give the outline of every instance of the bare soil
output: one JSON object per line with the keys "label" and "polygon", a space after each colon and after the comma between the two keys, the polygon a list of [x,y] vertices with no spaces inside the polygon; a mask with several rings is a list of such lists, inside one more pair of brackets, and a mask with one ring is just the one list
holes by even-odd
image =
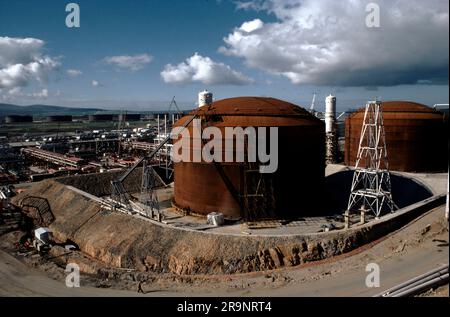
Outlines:
{"label": "bare soil", "polygon": [[[83,269],[82,279],[83,285],[99,289],[98,296],[104,289],[133,291],[125,294],[135,294],[140,281],[147,295],[152,296],[160,294],[185,295],[200,295],[239,296],[243,295],[278,296],[324,295],[333,296],[366,296],[377,293],[364,287],[365,267],[370,262],[377,262],[388,277],[382,288],[387,288],[441,264],[448,263],[448,222],[443,219],[443,208],[439,207],[425,214],[403,228],[384,238],[346,254],[317,262],[306,263],[293,267],[242,274],[226,274],[204,275],[178,274],[171,272],[140,271],[135,269],[122,269],[114,268],[94,259],[79,251],[68,252],[57,246],[47,255],[42,256],[29,249],[20,248],[17,243],[23,234],[18,231],[11,232],[0,237],[0,248],[15,256],[20,262],[44,272],[49,277],[63,283],[66,275],[64,269],[67,262],[77,262]],[[423,296],[448,296],[448,288],[443,287],[433,291],[426,292]],[[149,263],[155,265],[154,259],[148,259]],[[408,270],[404,269],[407,264]]]}

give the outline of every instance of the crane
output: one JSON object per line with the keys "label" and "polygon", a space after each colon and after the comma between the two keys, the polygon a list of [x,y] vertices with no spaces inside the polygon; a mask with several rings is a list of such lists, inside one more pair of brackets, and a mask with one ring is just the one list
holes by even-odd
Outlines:
{"label": "crane", "polygon": [[175,96],[173,96],[173,97],[170,104],[169,103],[168,112],[169,114],[172,109],[172,106],[174,106],[174,107],[177,111],[179,115],[182,115],[182,112],[178,106],[175,100]]}

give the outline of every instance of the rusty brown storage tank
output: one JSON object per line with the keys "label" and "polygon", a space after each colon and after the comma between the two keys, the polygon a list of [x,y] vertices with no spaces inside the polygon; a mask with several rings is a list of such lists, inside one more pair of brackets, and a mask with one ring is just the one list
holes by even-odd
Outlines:
{"label": "rusty brown storage tank", "polygon": [[[234,219],[247,216],[252,207],[256,210],[251,219],[267,217],[268,213],[273,217],[293,217],[305,214],[317,214],[318,208],[316,197],[323,185],[324,177],[324,140],[325,134],[323,122],[302,108],[290,103],[273,98],[251,97],[240,97],[220,100],[192,111],[189,115],[180,119],[174,126],[181,126],[195,113],[201,121],[203,129],[209,125],[221,129],[223,148],[226,127],[278,127],[278,169],[272,174],[264,174],[265,186],[261,191],[265,192],[266,205],[259,205],[249,194],[255,193],[255,186],[261,174],[248,172],[250,166],[237,162],[208,163],[204,161],[198,162],[179,162],[174,164],[174,205],[182,209],[196,214],[205,215],[212,212],[222,212],[226,218]],[[193,123],[188,124],[188,132],[193,136]],[[270,211],[263,209],[268,205],[272,206]],[[235,139],[233,155],[237,152]],[[181,137],[175,143],[181,141]]]}
{"label": "rusty brown storage tank", "polygon": [[[389,170],[412,172],[429,172],[446,171],[448,162],[448,122],[442,113],[419,103],[404,101],[387,101],[382,103],[382,107],[389,166]],[[359,143],[361,130],[365,110],[363,107],[348,117],[345,122],[345,164],[351,166],[355,165]]]}

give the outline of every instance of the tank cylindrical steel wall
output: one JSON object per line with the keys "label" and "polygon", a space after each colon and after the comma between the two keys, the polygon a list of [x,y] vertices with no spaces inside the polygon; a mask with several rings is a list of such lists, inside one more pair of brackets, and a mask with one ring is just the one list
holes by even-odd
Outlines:
{"label": "tank cylindrical steel wall", "polygon": [[96,114],[94,115],[89,115],[89,121],[93,122],[98,121],[112,121],[113,119],[113,115],[111,114]]}
{"label": "tank cylindrical steel wall", "polygon": [[141,114],[120,114],[119,116],[119,120],[126,121],[140,121],[141,119]]}
{"label": "tank cylindrical steel wall", "polygon": [[51,116],[48,116],[46,119],[47,122],[71,122],[72,120],[72,116],[70,115],[55,115]]}
{"label": "tank cylindrical steel wall", "polygon": [[[193,111],[192,113],[197,113],[204,126],[214,126],[222,132],[222,146],[225,147],[225,127],[278,127],[278,169],[270,176],[273,180],[273,197],[276,215],[282,217],[290,217],[305,214],[314,214],[320,207],[317,199],[321,192],[324,179],[324,143],[325,136],[324,123],[302,108],[287,102],[271,98],[249,97],[241,97],[221,100]],[[220,212],[229,218],[238,218],[245,215],[241,205],[231,193],[219,171],[213,163],[202,162],[180,162],[174,164],[175,173],[174,204],[181,208],[198,214],[205,215],[211,212]],[[219,165],[241,198],[244,194],[244,178],[245,168],[244,164],[236,162],[224,162]],[[174,126],[182,126],[189,117],[182,117]],[[186,128],[193,137],[193,122]],[[236,155],[236,147],[233,154]]]}
{"label": "tank cylindrical steel wall", "polygon": [[[424,105],[412,102],[398,101],[382,102],[382,107],[385,131],[389,168],[391,170],[411,172],[424,172],[443,171],[447,170],[448,158],[448,122],[441,113]],[[351,166],[355,165],[364,113],[364,109],[360,109],[348,117],[345,122],[345,164]]]}

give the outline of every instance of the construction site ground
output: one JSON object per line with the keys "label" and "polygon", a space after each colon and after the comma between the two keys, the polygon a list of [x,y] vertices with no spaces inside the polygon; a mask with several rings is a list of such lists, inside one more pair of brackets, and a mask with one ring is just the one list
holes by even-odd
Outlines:
{"label": "construction site ground", "polygon": [[[400,209],[371,222],[369,212],[365,224],[359,224],[359,215],[355,212],[350,230],[343,230],[342,212],[346,207],[349,188],[345,184],[351,184],[352,171],[342,166],[330,166],[327,174],[324,194],[331,212],[317,214],[313,217],[300,217],[288,220],[260,221],[255,224],[227,223],[219,228],[206,224],[206,217],[184,216],[171,210],[172,188],[168,187],[158,191],[162,208],[166,217],[162,223],[144,217],[135,209],[134,215],[122,207],[120,211],[110,208],[111,182],[118,174],[110,173],[90,174],[46,180],[36,184],[12,199],[12,204],[20,209],[23,203],[41,205],[31,208],[35,215],[29,214],[33,219],[44,211],[52,222],[47,225],[51,230],[56,244],[51,251],[53,257],[64,255],[64,244],[74,244],[85,255],[99,261],[97,265],[71,255],[64,256],[65,261],[71,261],[80,265],[83,272],[96,273],[102,265],[145,272],[209,275],[255,272],[294,266],[325,259],[346,253],[382,237],[410,221],[424,212],[441,204],[446,198],[414,178],[392,174],[393,187],[396,202]],[[125,187],[135,193],[140,187],[140,173],[138,169],[125,183]],[[446,180],[435,173],[432,180],[439,183]]]}
{"label": "construction site ground", "polygon": [[[448,222],[444,217],[445,206],[440,206],[422,215],[407,225],[383,238],[343,255],[334,257],[321,261],[302,264],[298,266],[244,274],[190,275],[167,273],[140,272],[136,270],[119,269],[108,267],[80,252],[73,251],[68,254],[41,256],[32,251],[25,252],[17,248],[17,243],[22,233],[17,231],[0,236],[0,295],[5,296],[233,296],[371,296],[411,278],[448,262],[449,255],[448,248],[449,239]],[[68,257],[83,259],[77,263],[84,262],[98,269],[90,273],[81,273],[81,288],[69,288],[65,286],[65,264]],[[377,263],[380,267],[380,288],[369,288],[364,284],[367,274],[365,266],[370,263]],[[425,293],[420,296],[448,296],[448,285]],[[137,293],[139,281],[145,294]]]}
{"label": "construction site ground", "polygon": [[[344,165],[338,164],[328,164],[325,170],[325,175],[329,181],[328,188],[324,195],[326,199],[331,201],[329,210],[309,216],[305,216],[283,220],[268,220],[249,223],[242,221],[226,221],[224,226],[217,227],[207,224],[205,216],[187,215],[183,214],[173,207],[173,183],[167,187],[158,189],[156,191],[161,211],[164,216],[164,223],[176,228],[180,228],[234,235],[259,235],[266,236],[289,235],[314,233],[343,228],[343,212],[346,208],[349,188],[337,184],[351,184],[352,169]],[[399,207],[406,206],[433,195],[446,192],[447,173],[397,173],[392,174],[399,179],[397,187],[414,192],[407,195],[401,195],[408,197],[401,202]],[[91,175],[84,175],[80,177],[63,178],[61,182],[84,191],[98,197],[105,197],[110,194],[108,186],[111,179],[120,175],[120,171],[102,175],[103,180],[97,177],[91,177]],[[124,185],[134,189],[133,197],[138,201],[141,169],[138,169]],[[361,215],[354,213],[350,215],[350,223],[358,223]],[[28,190],[37,184],[23,183],[15,187]],[[374,219],[373,213],[366,213],[366,222]]]}
{"label": "construction site ground", "polygon": [[[257,221],[248,223],[244,221],[228,221],[222,226],[217,227],[212,225],[208,225],[204,216],[186,215],[182,214],[172,206],[173,192],[173,187],[168,187],[157,190],[157,196],[159,200],[162,214],[164,215],[164,223],[177,228],[181,228],[206,231],[206,232],[234,235],[251,235],[272,236],[316,233],[331,230],[342,229],[344,225],[343,209],[346,204],[347,195],[340,195],[343,190],[336,187],[336,195],[344,196],[344,202],[341,198],[340,205],[325,213],[325,215],[304,216],[285,220],[271,220]],[[417,188],[423,185],[423,190],[418,195],[417,200],[425,198],[423,191],[430,190],[430,195],[437,194],[441,194],[446,192],[446,187],[447,173],[394,173],[394,174],[413,183],[417,183]],[[347,172],[351,172],[351,169],[346,166],[337,164],[330,164],[326,166],[325,176]],[[360,216],[357,212],[350,215],[350,222],[356,224],[360,222]],[[407,201],[403,202],[401,207],[414,203],[414,194],[409,194],[411,201]],[[366,221],[369,222],[375,218],[374,213],[366,213]],[[136,193],[134,197],[138,199],[139,193]],[[412,185],[407,183],[405,187]],[[413,189],[415,192],[419,189]]]}
{"label": "construction site ground", "polygon": [[[312,217],[301,217],[287,221],[282,220],[259,222],[256,227],[238,222],[228,222],[225,226],[215,227],[207,224],[205,217],[179,214],[172,207],[173,187],[158,189],[158,195],[165,218],[162,223],[148,219],[136,213],[132,215],[106,208],[105,202],[111,193],[110,181],[118,175],[108,173],[83,175],[42,181],[30,187],[24,192],[13,198],[12,203],[18,207],[24,197],[37,196],[47,200],[55,219],[50,225],[57,243],[45,257],[35,253],[31,248],[25,249],[18,243],[24,232],[15,231],[2,235],[0,241],[1,247],[20,258],[23,262],[48,272],[54,278],[62,281],[65,274],[62,270],[67,263],[77,263],[88,286],[132,290],[141,280],[146,285],[160,285],[162,289],[177,292],[187,285],[198,288],[199,294],[205,295],[204,291],[216,288],[215,280],[222,286],[221,292],[230,288],[237,290],[251,289],[258,294],[250,282],[238,284],[232,282],[256,278],[256,285],[288,285],[291,279],[300,283],[309,282],[319,285],[321,278],[312,279],[308,276],[322,276],[314,269],[324,264],[343,261],[362,250],[368,254],[377,249],[387,234],[397,230],[395,236],[404,234],[397,229],[412,221],[413,225],[404,229],[408,231],[421,221],[412,219],[431,217],[428,223],[397,242],[393,253],[385,248],[383,256],[389,258],[399,253],[397,248],[401,246],[401,252],[410,246],[419,253],[411,252],[411,268],[417,267],[417,274],[426,267],[442,261],[441,254],[448,251],[448,239],[447,222],[438,216],[440,207],[436,209],[443,201],[447,174],[418,174],[392,173],[392,182],[396,195],[394,199],[401,209],[372,222],[373,215],[367,214],[367,224],[359,225],[359,214],[353,214],[351,230],[341,230],[343,225],[341,212],[346,208],[349,188],[341,184],[351,184],[352,171],[343,165],[328,165],[326,172],[326,196],[332,211]],[[127,180],[127,188],[138,194],[141,173],[137,169],[135,175]],[[351,263],[333,269],[338,273],[335,277],[338,281]],[[80,251],[69,251],[64,248],[64,244],[74,244]],[[354,281],[367,273],[363,270],[356,275],[347,278]],[[293,270],[303,277],[280,274]],[[404,273],[396,275],[405,277],[412,272],[409,268]],[[285,288],[284,295],[298,290]],[[437,252],[430,254],[433,244],[437,245]],[[423,237],[431,236],[438,240],[431,242]],[[369,295],[366,289],[359,295]],[[415,240],[411,240],[414,234],[419,235]],[[433,208],[435,212],[423,214]],[[427,243],[426,248],[422,250],[420,246]],[[296,295],[310,294],[301,292]]]}

